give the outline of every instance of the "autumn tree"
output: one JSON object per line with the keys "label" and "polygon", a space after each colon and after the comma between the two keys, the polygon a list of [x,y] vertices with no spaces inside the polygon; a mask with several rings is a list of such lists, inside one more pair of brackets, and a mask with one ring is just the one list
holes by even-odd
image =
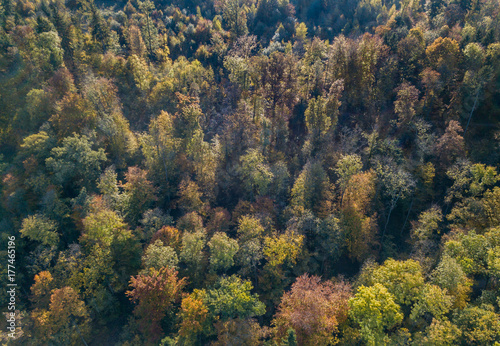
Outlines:
{"label": "autumn tree", "polygon": [[252,346],[261,343],[266,335],[265,329],[261,328],[259,324],[255,318],[237,318],[226,321],[220,321],[215,324],[215,328],[217,332],[217,340],[212,344],[215,346],[219,346],[231,344],[246,346]]}
{"label": "autumn tree", "polygon": [[439,72],[446,82],[450,81],[456,72],[461,57],[458,43],[453,39],[447,37],[443,38],[439,36],[435,41],[426,48],[426,55],[430,64],[435,70]]}
{"label": "autumn tree", "polygon": [[54,280],[52,274],[48,271],[43,271],[35,275],[33,284],[30,289],[31,295],[30,299],[36,308],[48,308],[50,301],[51,292],[54,287]]}
{"label": "autumn tree", "polygon": [[273,267],[279,266],[286,263],[291,265],[295,264],[303,244],[304,236],[291,231],[289,231],[284,234],[265,237],[264,240],[264,246],[263,253],[268,262],[269,265]]}
{"label": "autumn tree", "polygon": [[256,72],[258,73],[256,83],[262,90],[264,96],[270,99],[269,111],[268,111],[271,122],[271,130],[270,139],[272,144],[277,145],[280,149],[286,142],[286,122],[290,116],[291,108],[296,102],[297,78],[297,74],[296,57],[291,54],[284,54],[280,52],[274,52],[268,57],[261,57],[258,61]]}
{"label": "autumn tree", "polygon": [[208,314],[209,311],[203,299],[205,296],[205,291],[195,290],[192,293],[182,298],[181,308],[179,312],[179,316],[181,320],[179,330],[179,341],[189,343],[195,344],[199,339],[199,336],[211,329],[210,320]]}
{"label": "autumn tree", "polygon": [[139,57],[143,57],[144,56],[146,51],[146,47],[140,30],[137,26],[133,25],[131,25],[128,29],[127,41],[128,47],[130,50],[131,54],[135,55]]}
{"label": "autumn tree", "polygon": [[334,334],[338,331],[338,326],[344,322],[347,318],[348,306],[347,302],[351,295],[351,291],[350,286],[342,281],[335,283],[329,281],[321,282],[320,278],[316,276],[310,276],[305,274],[297,278],[290,291],[284,294],[273,321],[276,331],[278,337],[284,337],[289,328],[293,328],[297,334],[297,340],[299,344],[308,345],[321,344],[325,345],[335,343],[335,338]]}
{"label": "autumn tree", "polygon": [[129,167],[127,172],[125,175],[127,182],[122,186],[128,196],[128,217],[132,222],[136,222],[140,216],[152,203],[155,199],[154,190],[151,182],[147,178],[147,172],[137,167]]}
{"label": "autumn tree", "polygon": [[72,345],[77,345],[89,340],[90,330],[90,320],[88,312],[84,302],[79,298],[77,293],[70,287],[65,287],[53,290],[50,299],[49,310],[36,310],[31,313],[35,324],[34,334],[39,341],[46,343],[50,343]]}
{"label": "autumn tree", "polygon": [[150,343],[155,343],[159,338],[162,332],[160,322],[165,316],[166,312],[179,298],[182,290],[185,285],[185,279],[178,279],[176,270],[168,267],[164,267],[157,270],[153,269],[147,274],[141,274],[131,278],[130,282],[131,290],[126,292],[130,300],[137,303],[134,309],[134,314],[139,320],[140,329]]}
{"label": "autumn tree", "polygon": [[450,164],[455,160],[459,158],[463,157],[465,148],[464,147],[464,140],[461,134],[463,130],[459,123],[455,120],[451,120],[448,125],[444,134],[439,138],[436,146],[437,154],[440,160],[440,164],[446,166]]}
{"label": "autumn tree", "polygon": [[[356,156],[352,156],[345,162],[337,165],[337,174],[342,174],[340,181],[340,185],[343,189],[343,197],[339,219],[346,243],[348,256],[360,260],[369,256],[371,249],[376,243],[376,233],[377,229],[376,220],[376,215],[372,210],[372,202],[375,195],[375,183],[376,175],[372,170],[365,172],[354,174],[359,168],[360,162],[356,160]],[[357,161],[358,168],[354,165]]]}
{"label": "autumn tree", "polygon": [[395,114],[396,113],[398,117],[397,123],[398,129],[403,127],[412,121],[414,117],[417,113],[419,90],[412,85],[408,83],[404,83],[398,87],[397,92],[397,97],[394,103]]}
{"label": "autumn tree", "polygon": [[345,192],[349,185],[350,179],[361,171],[362,167],[362,163],[360,155],[352,154],[354,155],[342,155],[340,159],[336,164],[335,173],[339,176],[338,182],[340,187],[341,193],[341,202],[342,204]]}

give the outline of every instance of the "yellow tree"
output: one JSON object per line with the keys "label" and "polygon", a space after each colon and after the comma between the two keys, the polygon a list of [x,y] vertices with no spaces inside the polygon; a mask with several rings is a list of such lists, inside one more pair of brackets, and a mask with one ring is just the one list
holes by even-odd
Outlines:
{"label": "yellow tree", "polygon": [[34,321],[34,330],[35,338],[45,344],[80,345],[88,336],[90,332],[90,323],[89,314],[83,301],[80,300],[76,292],[70,287],[65,287],[51,291],[49,310],[33,310],[32,317]]}

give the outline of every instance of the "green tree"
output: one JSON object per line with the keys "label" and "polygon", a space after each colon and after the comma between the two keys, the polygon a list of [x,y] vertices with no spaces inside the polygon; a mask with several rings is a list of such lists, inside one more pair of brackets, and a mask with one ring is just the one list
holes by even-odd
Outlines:
{"label": "green tree", "polygon": [[319,147],[324,142],[324,138],[331,129],[335,129],[339,112],[339,108],[341,104],[339,100],[344,87],[343,85],[343,81],[336,81],[332,86],[328,95],[326,96],[319,96],[315,98],[311,98],[305,113],[305,119],[308,132],[311,143],[315,149]]}
{"label": "green tree", "polygon": [[214,318],[218,317],[223,321],[233,318],[245,318],[264,315],[265,311],[265,305],[259,301],[257,294],[250,294],[253,287],[250,281],[243,280],[237,276],[232,275],[228,277],[221,277],[214,287],[206,292],[206,296],[204,297],[204,301],[210,313]]}
{"label": "green tree", "polygon": [[204,250],[206,242],[206,230],[199,230],[195,232],[184,232],[182,239],[182,248],[180,253],[180,257],[181,261],[187,265],[187,272],[193,281],[197,282],[202,276],[206,260]]}
{"label": "green tree", "polygon": [[97,7],[93,1],[90,4],[90,26],[92,34],[93,39],[96,44],[100,45],[100,49],[103,53],[105,51],[108,40],[110,33],[109,27],[103,18],[101,12]]}
{"label": "green tree", "polygon": [[317,213],[323,208],[328,206],[329,201],[331,198],[331,188],[330,181],[320,162],[308,162],[304,167],[294,183],[291,193],[291,206],[299,206]]}
{"label": "green tree", "polygon": [[425,284],[421,290],[416,302],[411,310],[410,319],[416,320],[420,317],[427,318],[431,316],[436,319],[441,321],[445,319],[445,315],[451,310],[454,301],[453,297],[447,294],[447,290],[435,285]]}
{"label": "green tree", "polygon": [[475,306],[469,306],[464,309],[456,313],[453,321],[462,332],[462,342],[465,344],[488,345],[492,345],[500,342],[500,316],[493,311],[493,307],[488,308],[488,307],[483,308]]}
{"label": "green tree", "polygon": [[106,145],[107,151],[118,168],[124,167],[126,161],[135,150],[136,145],[134,135],[130,130],[128,120],[123,116],[121,102],[118,94],[118,90],[111,80],[103,78],[87,78],[83,87],[83,94],[87,105],[92,111],[98,136]]}
{"label": "green tree", "polygon": [[237,241],[228,237],[225,233],[220,232],[216,232],[212,237],[208,243],[210,256],[210,266],[212,270],[217,271],[226,271],[234,265],[234,257],[239,250],[239,246]]}
{"label": "green tree", "polygon": [[273,174],[268,166],[264,161],[264,157],[260,152],[255,149],[249,149],[245,155],[240,158],[241,166],[240,172],[245,190],[249,193],[252,199],[258,196],[265,195],[267,194],[269,186],[273,178]]}
{"label": "green tree", "polygon": [[156,240],[155,242],[149,245],[146,249],[142,258],[142,263],[143,269],[142,273],[148,273],[151,268],[158,270],[164,267],[168,267],[172,268],[177,269],[177,265],[179,261],[178,257],[174,249],[168,245],[164,245],[161,240]]}
{"label": "green tree", "polygon": [[123,215],[126,213],[126,208],[128,207],[129,197],[128,195],[121,192],[119,186],[117,179],[117,174],[114,166],[109,166],[105,170],[101,175],[97,184],[97,188],[102,195],[103,200],[106,206],[110,209],[120,213]]}
{"label": "green tree", "polygon": [[237,262],[242,268],[242,272],[247,275],[252,271],[256,277],[256,269],[263,257],[263,243],[262,238],[264,234],[264,229],[257,218],[249,216],[244,216],[240,218],[237,230],[239,246],[239,250],[235,257]]}
{"label": "green tree", "polygon": [[350,308],[349,315],[355,323],[359,324],[361,328],[360,333],[362,337],[368,345],[380,345],[387,344],[389,340],[387,332],[399,324],[403,319],[403,315],[400,310],[400,306],[396,304],[394,296],[379,282],[370,287],[360,286],[357,293],[353,297],[349,299],[349,306]]}
{"label": "green tree", "polygon": [[114,242],[122,242],[132,237],[131,231],[127,229],[123,219],[114,212],[109,210],[101,210],[89,214],[83,221],[84,229],[80,241],[83,246],[90,249],[93,245],[99,245],[107,247],[111,246]]}
{"label": "green tree", "polygon": [[379,163],[376,170],[380,182],[383,188],[383,195],[385,195],[388,212],[385,225],[382,234],[382,238],[384,237],[390,220],[391,215],[399,200],[407,198],[412,193],[415,186],[415,181],[411,175],[411,174],[404,170],[404,169],[393,164],[386,165],[382,165]]}
{"label": "green tree", "polygon": [[142,214],[148,209],[156,198],[154,194],[154,189],[152,184],[147,177],[147,172],[137,167],[128,167],[128,171],[125,175],[127,182],[122,186],[127,195],[128,204],[127,209],[127,218],[133,222],[137,222]]}
{"label": "green tree", "polygon": [[458,327],[447,320],[441,321],[433,318],[432,324],[428,327],[426,336],[424,339],[424,345],[429,346],[434,345],[438,345],[449,346],[458,344],[461,337],[462,331]]}
{"label": "green tree", "polygon": [[139,4],[139,9],[143,12],[146,18],[146,23],[143,29],[143,36],[146,42],[146,46],[148,50],[149,56],[151,59],[156,54],[156,50],[159,48],[158,37],[158,31],[155,25],[153,24],[150,16],[151,12],[155,10],[155,6],[153,2],[149,0],[147,0]]}
{"label": "green tree", "polygon": [[35,214],[24,219],[22,223],[22,227],[20,231],[22,237],[25,237],[33,241],[41,243],[42,245],[53,246],[57,247],[59,240],[59,235],[57,232],[57,227],[56,223],[49,219],[45,216],[41,214]]}
{"label": "green tree", "polygon": [[398,117],[397,124],[400,129],[412,121],[417,112],[419,90],[412,85],[408,83],[404,83],[398,87],[397,92],[397,97],[394,103],[394,110]]}
{"label": "green tree", "polygon": [[65,184],[76,183],[81,186],[92,186],[100,173],[102,163],[106,160],[106,155],[103,149],[92,150],[93,140],[85,135],[80,136],[75,134],[62,140],[62,145],[51,150],[51,157],[46,159],[46,165],[53,174],[55,181],[59,184]]}
{"label": "green tree", "polygon": [[54,31],[50,31],[48,32],[44,32],[39,34],[36,44],[32,52],[34,56],[37,66],[47,75],[55,71],[62,66],[63,62],[63,55],[64,51],[61,47],[61,39],[58,34]]}
{"label": "green tree", "polygon": [[459,308],[463,308],[467,303],[471,289],[472,282],[467,277],[464,271],[458,262],[453,258],[446,254],[442,256],[440,263],[432,273],[431,278],[431,282],[446,290],[454,297],[453,307]]}
{"label": "green tree", "polygon": [[148,169],[149,173],[157,184],[160,184],[161,191],[166,196],[167,202],[172,193],[169,188],[169,184],[176,181],[176,176],[178,173],[178,169],[174,159],[176,156],[180,140],[175,137],[174,120],[169,113],[162,111],[156,118],[152,119],[149,125],[149,131],[148,135],[142,137],[141,146],[143,154],[145,158],[145,165]]}
{"label": "green tree", "polygon": [[221,2],[222,16],[227,26],[233,35],[236,37],[242,36],[248,34],[246,8],[243,1],[239,0],[225,0]]}
{"label": "green tree", "polygon": [[454,258],[460,265],[465,273],[469,275],[479,275],[487,273],[487,263],[489,243],[487,238],[483,235],[477,234],[472,230],[469,234],[459,234],[455,239],[451,239],[444,244],[444,254]]}
{"label": "green tree", "polygon": [[394,300],[398,305],[409,306],[417,300],[421,291],[424,286],[424,278],[422,274],[421,268],[419,263],[413,260],[399,261],[391,259],[387,259],[383,265],[374,270],[372,279],[374,283],[382,284],[394,297]]}

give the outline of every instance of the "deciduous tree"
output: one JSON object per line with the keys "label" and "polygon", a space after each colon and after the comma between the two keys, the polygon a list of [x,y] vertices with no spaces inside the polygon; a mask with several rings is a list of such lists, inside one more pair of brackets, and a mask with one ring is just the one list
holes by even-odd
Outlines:
{"label": "deciduous tree", "polygon": [[377,283],[371,287],[360,286],[355,296],[349,299],[349,315],[361,328],[360,332],[362,337],[368,345],[378,345],[387,343],[388,339],[387,332],[399,324],[404,319],[399,305],[395,303],[395,298],[382,284]]}
{"label": "deciduous tree", "polygon": [[148,341],[153,343],[159,339],[162,331],[160,323],[167,311],[180,297],[182,290],[186,283],[184,279],[177,279],[177,270],[167,267],[163,267],[158,270],[153,269],[147,274],[141,274],[131,278],[130,283],[132,290],[126,292],[127,296],[133,301],[137,303],[134,309],[134,314],[139,320],[140,329],[145,335]]}
{"label": "deciduous tree", "polygon": [[310,276],[305,274],[297,278],[291,289],[291,290],[283,295],[277,312],[274,317],[273,324],[276,328],[277,337],[281,337],[285,336],[290,327],[297,333],[297,343],[304,345],[310,345],[321,344],[323,345],[334,344],[336,339],[335,334],[338,330],[339,325],[343,323],[347,318],[348,306],[348,300],[351,295],[351,289],[349,285],[342,281],[335,283],[328,281],[321,282],[320,278],[316,276]]}

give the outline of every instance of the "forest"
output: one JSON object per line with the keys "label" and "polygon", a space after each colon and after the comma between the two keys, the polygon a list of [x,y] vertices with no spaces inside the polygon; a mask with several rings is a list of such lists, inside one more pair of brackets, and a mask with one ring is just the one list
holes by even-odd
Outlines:
{"label": "forest", "polygon": [[493,0],[0,0],[0,243],[1,301],[0,343],[4,345],[187,345],[235,346],[392,345],[500,345],[500,2]]}

